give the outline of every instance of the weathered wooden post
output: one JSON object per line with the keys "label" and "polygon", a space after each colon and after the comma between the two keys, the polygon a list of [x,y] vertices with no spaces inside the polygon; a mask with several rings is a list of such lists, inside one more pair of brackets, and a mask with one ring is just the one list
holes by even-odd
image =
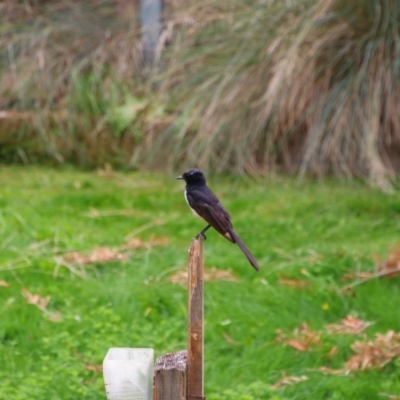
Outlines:
{"label": "weathered wooden post", "polygon": [[204,398],[204,387],[203,383],[204,373],[204,300],[203,291],[204,275],[203,246],[204,238],[201,234],[198,239],[193,239],[189,254],[188,277],[188,361],[187,384],[187,400],[198,400]]}
{"label": "weathered wooden post", "polygon": [[153,400],[187,400],[187,351],[183,350],[178,352],[164,355],[158,358],[154,370],[154,377]]}

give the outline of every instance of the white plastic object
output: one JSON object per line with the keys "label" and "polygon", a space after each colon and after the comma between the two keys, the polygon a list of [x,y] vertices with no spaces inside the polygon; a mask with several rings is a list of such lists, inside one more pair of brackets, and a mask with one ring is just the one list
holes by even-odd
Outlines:
{"label": "white plastic object", "polygon": [[153,371],[154,367],[154,350],[149,348],[110,348],[105,357],[103,363],[103,374],[107,398],[109,400],[152,400]]}

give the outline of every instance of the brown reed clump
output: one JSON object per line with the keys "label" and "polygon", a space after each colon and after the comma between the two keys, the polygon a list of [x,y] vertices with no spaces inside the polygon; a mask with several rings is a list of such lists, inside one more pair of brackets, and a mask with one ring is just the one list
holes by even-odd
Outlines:
{"label": "brown reed clump", "polygon": [[308,0],[285,1],[261,0],[253,2],[234,0],[225,3],[217,0],[196,1],[169,0],[166,6],[166,22],[159,48],[161,56],[160,66],[150,81],[144,79],[137,11],[127,0],[87,2],[71,1],[3,2],[4,25],[0,41],[0,57],[3,63],[0,81],[0,155],[3,159],[31,161],[35,156],[93,166],[107,162],[137,166],[165,166],[172,168],[185,164],[220,171],[255,173],[274,170],[316,175],[361,176],[388,190],[391,178],[400,168],[400,132],[399,49],[400,3],[394,0]]}
{"label": "brown reed clump", "polygon": [[326,175],[330,174],[367,177],[374,183],[386,188],[395,168],[399,167],[400,132],[399,49],[400,2],[384,0],[331,0],[283,2],[264,1],[252,2],[234,1],[224,6],[218,1],[210,0],[191,6],[185,18],[191,25],[176,34],[175,45],[171,53],[163,88],[181,108],[186,121],[178,120],[174,152],[179,155],[178,162],[221,170],[227,169],[239,172],[252,172],[279,168],[304,174]]}

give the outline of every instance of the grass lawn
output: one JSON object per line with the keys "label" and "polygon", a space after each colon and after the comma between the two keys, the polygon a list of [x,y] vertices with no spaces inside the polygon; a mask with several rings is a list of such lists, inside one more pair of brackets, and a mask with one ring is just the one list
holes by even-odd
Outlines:
{"label": "grass lawn", "polygon": [[[205,224],[193,218],[183,198],[183,183],[170,176],[145,173],[101,173],[39,168],[1,167],[0,174],[0,400],[51,399],[106,399],[100,366],[109,347],[153,347],[158,355],[186,348],[186,286],[171,282],[185,267],[190,240]],[[400,278],[375,278],[346,290],[344,286],[355,283],[356,279],[344,281],[344,275],[375,270],[374,254],[385,260],[389,251],[400,243],[400,194],[387,195],[356,181],[333,181],[297,183],[287,178],[278,177],[258,181],[225,177],[211,177],[209,182],[232,215],[234,226],[260,264],[261,272],[256,274],[238,248],[210,229],[205,244],[205,267],[230,272],[227,279],[214,271],[212,279],[205,284],[205,377],[206,395],[208,400],[305,399],[384,399],[391,395],[400,396],[400,358],[394,358],[383,367],[343,373],[344,364],[355,354],[351,347],[354,342],[376,339],[376,333],[386,334],[389,330],[400,331]],[[326,325],[337,323],[350,314],[373,324],[359,334],[330,333]],[[339,370],[337,374],[321,372],[321,366],[328,371]],[[368,367],[372,358],[363,354]]]}

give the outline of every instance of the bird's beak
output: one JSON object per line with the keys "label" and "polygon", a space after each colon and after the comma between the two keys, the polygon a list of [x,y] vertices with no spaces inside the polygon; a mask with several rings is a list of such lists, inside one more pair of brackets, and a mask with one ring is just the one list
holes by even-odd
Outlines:
{"label": "bird's beak", "polygon": [[175,179],[179,180],[183,180],[184,179],[183,176],[179,176]]}

